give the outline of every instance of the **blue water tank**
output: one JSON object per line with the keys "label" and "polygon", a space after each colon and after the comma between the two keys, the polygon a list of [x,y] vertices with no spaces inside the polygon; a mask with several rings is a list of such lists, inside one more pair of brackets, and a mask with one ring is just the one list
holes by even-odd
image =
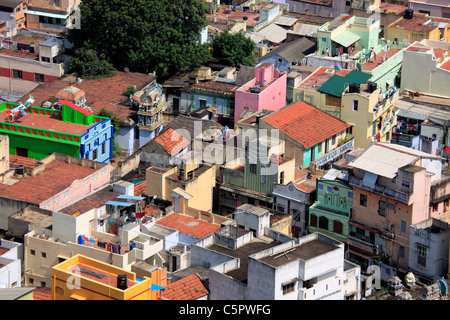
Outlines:
{"label": "blue water tank", "polygon": [[134,249],[136,246],[134,242],[130,242],[130,251]]}
{"label": "blue water tank", "polygon": [[80,235],[78,237],[78,243],[84,245],[85,243],[84,239],[83,241],[83,237],[84,236]]}

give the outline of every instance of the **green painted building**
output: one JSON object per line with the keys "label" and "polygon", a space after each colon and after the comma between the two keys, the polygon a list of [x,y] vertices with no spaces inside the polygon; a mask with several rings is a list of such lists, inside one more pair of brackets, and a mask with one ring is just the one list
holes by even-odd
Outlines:
{"label": "green painted building", "polygon": [[317,179],[316,186],[316,200],[313,205],[309,207],[308,229],[310,233],[316,232],[320,232],[325,234],[345,243],[347,239],[349,228],[348,222],[350,217],[353,201],[353,188],[349,187],[341,182],[335,180]]}
{"label": "green painted building", "polygon": [[109,118],[97,116],[91,112],[67,101],[58,102],[62,109],[53,109],[30,106],[26,107],[17,103],[6,102],[0,105],[0,134],[9,136],[9,150],[10,154],[41,160],[54,152],[101,162],[108,162],[112,157],[112,149],[113,127]]}

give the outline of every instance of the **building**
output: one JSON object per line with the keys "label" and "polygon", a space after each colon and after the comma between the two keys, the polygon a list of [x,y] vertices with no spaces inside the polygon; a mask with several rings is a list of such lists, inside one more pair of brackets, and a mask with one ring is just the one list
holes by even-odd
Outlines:
{"label": "building", "polygon": [[11,241],[0,239],[0,288],[17,288],[22,287],[22,273],[23,251],[23,244]]}
{"label": "building", "polygon": [[424,39],[413,43],[404,51],[403,58],[402,68],[401,91],[420,92],[418,93],[446,98],[450,98],[450,95],[445,85],[450,79],[450,58],[449,54],[450,48],[450,44],[447,42]]}
{"label": "building", "polygon": [[26,27],[25,19],[25,15],[24,13],[27,9],[27,1],[23,0],[7,0],[9,1],[4,1],[0,7],[0,21],[5,22],[5,30],[2,34],[7,38],[12,37],[16,35],[18,30]]}
{"label": "building", "polygon": [[318,233],[311,234],[295,240],[270,229],[265,228],[264,237],[269,238],[271,243],[254,237],[252,232],[229,226],[221,229],[213,235],[198,242],[192,247],[191,258],[193,264],[210,266],[209,288],[210,292],[210,300],[277,300],[360,299],[360,267],[344,260],[344,244]]}
{"label": "building", "polygon": [[55,152],[85,159],[108,163],[112,156],[113,127],[111,123],[111,119],[94,115],[95,114],[68,101],[59,101],[61,110],[36,107],[26,104],[4,102],[0,107],[0,132],[9,136],[10,154],[33,158],[39,160]]}
{"label": "building", "polygon": [[141,147],[160,133],[163,127],[164,119],[163,115],[166,105],[165,97],[160,86],[154,81],[148,85],[142,90],[137,91],[131,98],[132,100],[132,107],[137,109],[139,132],[139,146]]}
{"label": "building", "polygon": [[[349,139],[346,135],[346,129],[352,126],[302,101],[300,101],[262,118],[260,122],[260,128],[279,130],[279,138],[285,142],[285,157],[295,158],[295,167],[308,168],[312,162],[317,167],[321,167],[329,163],[349,150],[353,148],[353,138]],[[333,152],[331,157],[326,156]]]}
{"label": "building", "polygon": [[274,68],[274,65],[266,62],[259,65],[255,68],[255,78],[235,90],[235,102],[234,121],[235,125],[239,121],[244,110],[258,111],[263,109],[276,111],[282,108],[286,105],[286,83],[287,75],[285,72],[281,72]]}
{"label": "building", "polygon": [[26,20],[28,29],[35,30],[56,35],[61,34],[69,28],[80,26],[80,21],[76,21],[77,18],[74,19],[68,18],[72,11],[76,10],[81,2],[80,0],[59,0],[50,2],[39,0],[30,0],[28,3],[28,8],[26,11]]}
{"label": "building", "polygon": [[392,130],[397,126],[397,109],[395,105],[399,97],[399,90],[393,88],[385,93],[381,93],[381,89],[377,87],[377,84],[373,82],[368,82],[359,86],[352,85],[347,87],[342,95],[341,102],[340,118],[347,123],[352,125],[351,130],[354,139],[354,146],[357,148],[367,148],[374,142],[390,142],[392,137]]}
{"label": "building", "polygon": [[349,223],[353,202],[353,188],[348,186],[342,181],[335,179],[329,181],[325,175],[325,177],[317,180],[316,200],[309,208],[309,212],[308,229],[310,233],[319,232],[331,237],[339,241],[346,243],[349,229]]}
{"label": "building", "polygon": [[158,198],[172,201],[175,212],[183,213],[189,208],[211,212],[213,203],[212,205],[213,188],[215,184],[216,169],[214,164],[212,165],[202,163],[193,152],[189,152],[178,158],[178,164],[170,166],[167,168],[147,167],[146,172],[146,194],[150,196],[157,195]]}
{"label": "building", "polygon": [[33,297],[34,292],[35,288],[31,287],[18,287],[16,288],[0,289],[0,300],[34,300]]}
{"label": "building", "polygon": [[135,273],[111,265],[79,254],[78,254],[52,267],[52,300],[160,300],[160,290],[165,288],[160,285],[160,277],[156,275],[150,278],[138,279]]}
{"label": "building", "polygon": [[316,43],[308,38],[302,38],[280,44],[259,59],[259,64],[266,63],[270,63],[274,65],[274,68],[281,72],[290,72],[293,65],[298,65],[303,58],[307,55],[314,52],[316,49]]}
{"label": "building", "polygon": [[435,279],[443,277],[447,275],[448,269],[449,239],[449,230],[448,223],[439,219],[430,218],[410,226],[409,267],[416,277],[425,279],[421,281],[426,283]]}
{"label": "building", "polygon": [[430,190],[432,183],[441,179],[441,158],[433,155],[394,144],[380,143],[375,143],[348,164],[353,167],[353,172],[349,178],[349,186],[353,187],[353,197],[352,216],[349,222],[349,231],[348,240],[350,259],[365,264],[370,257],[382,257],[384,262],[396,267],[401,271],[407,270],[409,262],[410,232],[409,226],[438,215],[438,211],[429,215]]}
{"label": "building", "polygon": [[440,0],[410,0],[409,2],[411,7],[414,11],[419,13],[426,14],[429,16],[436,17],[450,18],[450,5],[446,1]]}
{"label": "building", "polygon": [[101,163],[60,154],[55,153],[37,162],[33,165],[23,165],[17,169],[13,167],[2,173],[0,187],[0,201],[2,209],[2,213],[0,219],[0,229],[8,230],[8,217],[29,205],[48,210],[57,210],[63,207],[85,195],[103,186],[110,181],[110,174],[111,168],[109,164]]}
{"label": "building", "polygon": [[65,55],[64,40],[52,37],[36,45],[21,42],[21,40],[15,42],[8,40],[3,40],[0,50],[0,70],[1,74],[0,85],[1,89],[12,92],[24,93],[28,93],[37,87],[40,83],[50,83],[60,78],[68,69],[68,63],[69,57]]}
{"label": "building", "polygon": [[296,0],[298,1],[290,0],[284,0],[289,6],[290,11],[301,13],[306,12],[309,14],[314,15],[332,17],[336,17],[343,13],[348,13],[351,9],[351,2],[346,1],[342,0],[327,0],[323,1],[315,0]]}
{"label": "building", "polygon": [[407,9],[404,15],[386,27],[385,33],[385,37],[387,41],[401,42],[409,44],[426,39],[440,41],[440,40],[449,41],[450,31],[450,19],[433,17],[423,13],[417,13],[411,9]]}

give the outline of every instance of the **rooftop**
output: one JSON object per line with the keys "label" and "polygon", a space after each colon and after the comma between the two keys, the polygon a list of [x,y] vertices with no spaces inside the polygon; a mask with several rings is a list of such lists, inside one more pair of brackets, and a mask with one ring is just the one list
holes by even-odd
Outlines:
{"label": "rooftop", "polygon": [[192,92],[193,91],[198,91],[211,93],[230,94],[234,93],[238,88],[239,87],[234,84],[217,81],[208,81],[204,82],[201,82],[194,84],[190,87]]}
{"label": "rooftop", "polygon": [[49,287],[35,287],[33,291],[33,300],[51,300],[51,288]]}
{"label": "rooftop", "polygon": [[35,53],[29,53],[28,51],[16,50],[14,49],[0,48],[0,55],[4,55],[12,57],[22,58],[37,61],[39,61],[39,54]]}
{"label": "rooftop", "polygon": [[74,181],[83,179],[97,170],[86,166],[82,166],[76,163],[70,163],[60,160],[54,160],[45,165],[45,168],[40,175],[30,176],[26,176],[22,178],[16,178],[20,181],[12,185],[0,184],[0,197],[24,201],[34,204],[39,204],[69,187]]}
{"label": "rooftop", "polygon": [[166,130],[161,133],[148,143],[153,142],[157,143],[162,146],[169,155],[176,155],[189,145],[190,141],[185,138],[181,135],[175,130],[171,128],[167,128]]}
{"label": "rooftop", "polygon": [[205,287],[198,276],[195,273],[189,276],[181,279],[168,285],[165,289],[161,295],[161,300],[195,300],[209,294],[209,291]]}
{"label": "rooftop", "polygon": [[76,213],[80,213],[82,214],[94,208],[98,208],[105,204],[105,203],[118,197],[120,194],[112,191],[113,188],[110,186],[101,189],[81,199],[76,202],[69,205],[57,211],[65,214],[72,215]]}
{"label": "rooftop", "polygon": [[201,239],[217,231],[221,227],[218,225],[212,224],[208,222],[196,219],[189,216],[176,213],[172,213],[157,221],[156,224],[174,229],[178,231],[183,234],[192,236]]}
{"label": "rooftop", "polygon": [[345,130],[351,126],[350,125],[302,101],[296,103],[281,109],[278,111],[268,116],[263,118],[263,120],[274,127],[301,144],[307,149]]}
{"label": "rooftop", "polygon": [[76,79],[72,76],[67,76],[51,83],[47,83],[41,84],[21,99],[20,102],[25,102],[29,95],[33,96],[36,106],[41,106],[43,102],[54,96],[69,85],[79,88],[85,92],[86,103],[93,111],[95,115],[103,108],[112,112],[122,120],[126,120],[136,114],[128,105],[120,105],[121,101],[125,101],[126,97],[121,94],[126,91],[129,85],[134,85],[139,90],[152,81],[153,77],[149,75],[140,73],[114,71],[115,75],[113,77],[95,80],[89,80],[85,79],[80,83],[76,83]]}
{"label": "rooftop", "polygon": [[260,261],[269,265],[276,268],[284,265],[298,259],[304,260],[308,260],[329,252],[337,248],[335,246],[330,244],[322,241],[319,239],[316,239],[303,243],[293,248],[290,248],[281,252],[277,252],[269,256],[264,257],[259,259]]}
{"label": "rooftop", "polygon": [[332,68],[323,66],[319,68],[299,84],[296,88],[301,89],[312,90],[316,90],[324,84],[334,75],[338,75],[344,77],[352,71],[345,69],[339,70],[335,70]]}
{"label": "rooftop", "polygon": [[399,52],[402,49],[394,48],[390,48],[390,50],[386,52],[387,51],[382,51],[377,54],[376,55],[376,60],[374,57],[369,60],[362,65],[362,69],[363,71],[367,71],[369,72],[376,68],[384,62],[383,59],[387,59],[386,60],[390,58]]}
{"label": "rooftop", "polygon": [[431,18],[429,16],[425,14],[415,13],[414,14],[412,19],[406,19],[403,17],[394,22],[387,27],[390,28],[396,28],[403,29],[411,31],[426,32],[430,32],[436,28],[436,26],[424,24]]}

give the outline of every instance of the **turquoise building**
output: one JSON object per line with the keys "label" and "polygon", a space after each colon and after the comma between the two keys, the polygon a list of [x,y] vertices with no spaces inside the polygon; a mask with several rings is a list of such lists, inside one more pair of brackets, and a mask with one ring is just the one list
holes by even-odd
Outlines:
{"label": "turquoise building", "polygon": [[349,222],[353,201],[353,188],[349,187],[338,180],[327,180],[322,178],[316,180],[316,200],[313,205],[309,207],[308,229],[310,233],[317,232],[323,233],[345,243],[346,242],[349,230]]}

